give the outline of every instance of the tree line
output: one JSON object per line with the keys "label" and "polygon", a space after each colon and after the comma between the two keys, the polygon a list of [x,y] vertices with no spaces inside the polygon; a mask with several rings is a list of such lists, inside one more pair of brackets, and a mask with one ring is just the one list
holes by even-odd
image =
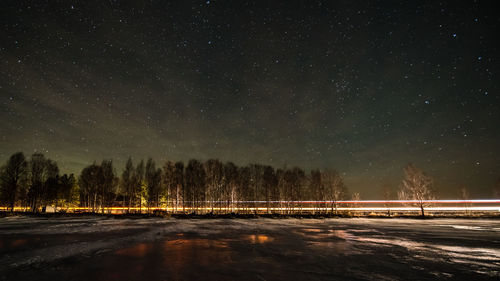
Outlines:
{"label": "tree line", "polygon": [[12,211],[16,205],[38,212],[42,207],[49,205],[57,207],[59,205],[76,201],[75,193],[76,179],[73,174],[69,174],[60,175],[57,163],[40,153],[34,153],[28,161],[21,151],[12,155],[0,169],[0,202],[5,206]]}
{"label": "tree line", "polygon": [[295,207],[293,201],[305,200],[318,201],[331,201],[331,203],[318,203],[317,207],[337,209],[336,201],[349,199],[349,193],[340,174],[335,169],[305,171],[297,167],[276,169],[269,165],[252,164],[245,166],[238,166],[231,162],[224,163],[216,159],[211,159],[204,162],[195,159],[189,160],[187,164],[181,161],[167,161],[160,166],[151,158],[135,163],[129,158],[121,175],[117,174],[112,160],[104,160],[100,163],[94,163],[84,168],[78,177],[72,174],[60,175],[57,163],[40,153],[34,153],[28,160],[21,151],[12,155],[2,167],[0,171],[0,202],[11,210],[17,205],[33,212],[42,211],[45,206],[63,207],[72,206],[85,207],[95,212],[103,211],[105,207],[118,206],[137,209],[147,208],[168,207],[175,211],[184,211],[203,208],[207,213],[222,208],[231,212],[237,207],[250,209],[258,206],[266,208],[280,207],[285,213]]}
{"label": "tree line", "polygon": [[[360,200],[360,193],[350,194],[339,172],[335,169],[313,170],[306,172],[298,167],[276,169],[268,165],[252,164],[245,166],[238,166],[231,162],[222,162],[216,159],[211,159],[204,162],[194,159],[187,161],[189,163],[168,161],[159,166],[152,158],[134,163],[129,157],[121,174],[117,174],[112,160],[104,160],[100,163],[94,163],[82,169],[80,175],[68,174],[60,174],[57,163],[40,153],[34,153],[27,159],[21,151],[12,155],[0,169],[0,204],[13,212],[15,206],[27,211],[39,212],[50,206],[59,209],[76,206],[83,207],[93,212],[104,212],[105,208],[115,206],[126,207],[130,211],[155,209],[161,207],[166,207],[175,212],[189,212],[196,210],[203,212],[213,212],[221,209],[225,212],[233,212],[237,209],[244,212],[258,207],[268,212],[278,209],[280,213],[290,213],[302,207],[294,201],[319,201],[307,206],[322,211],[336,212],[341,200]],[[396,195],[398,199],[416,201],[411,204],[421,209],[421,215],[425,215],[424,208],[429,205],[426,200],[436,199],[432,178],[410,163],[404,169],[404,178]],[[393,199],[393,191],[384,187],[382,195],[385,200]],[[462,199],[468,199],[468,194],[465,188],[461,188]],[[495,189],[500,191],[500,178]]]}

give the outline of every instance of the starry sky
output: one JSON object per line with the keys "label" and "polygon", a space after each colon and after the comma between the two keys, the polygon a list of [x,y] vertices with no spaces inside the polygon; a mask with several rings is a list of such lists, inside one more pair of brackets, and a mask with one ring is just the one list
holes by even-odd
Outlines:
{"label": "starry sky", "polygon": [[380,198],[383,185],[397,188],[403,176],[403,167],[411,162],[433,177],[440,198],[457,198],[459,186],[465,185],[473,198],[491,197],[494,184],[500,174],[500,143],[499,50],[500,18],[493,1],[105,1],[11,1],[0,3],[0,159],[3,163],[15,151],[24,151],[28,156],[36,150],[57,161],[62,172],[79,173],[84,166],[105,158],[113,158],[119,174],[128,156],[138,159],[152,157],[158,162],[216,158],[242,165],[253,163],[269,164],[275,167],[298,166],[308,170],[315,168],[336,168],[341,172],[349,189],[365,199]]}

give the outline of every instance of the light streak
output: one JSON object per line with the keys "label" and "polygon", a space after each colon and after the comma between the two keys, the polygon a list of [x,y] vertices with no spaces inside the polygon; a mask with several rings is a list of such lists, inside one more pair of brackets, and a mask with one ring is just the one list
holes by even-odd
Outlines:
{"label": "light streak", "polygon": [[[321,207],[317,208],[313,207],[293,207],[289,208],[283,207],[236,207],[232,208],[222,207],[186,207],[185,211],[199,210],[212,211],[210,210],[219,211],[229,211],[233,210],[248,211],[261,211],[274,210],[285,211],[294,210],[298,211],[302,210],[307,211],[331,211],[332,207]],[[341,211],[385,211],[389,210],[396,211],[420,211],[420,207],[337,207],[336,210]],[[493,206],[488,207],[428,207],[424,209],[427,211],[463,211],[467,210],[484,211],[496,211],[500,212],[500,206]],[[146,211],[152,211],[156,210],[165,211],[174,211],[174,208],[170,207],[155,207],[149,208],[129,207],[131,208],[123,207],[105,207],[104,210],[128,210],[137,211],[141,210]],[[92,208],[82,207],[70,207],[69,210],[92,210]],[[182,212],[182,210],[177,210],[178,212]]]}
{"label": "light streak", "polygon": [[[500,199],[480,199],[464,200],[448,199],[446,200],[382,200],[340,200],[336,201],[332,200],[322,201],[288,201],[284,200],[276,201],[234,201],[231,203],[241,204],[264,203],[280,204],[281,203],[288,203],[295,204],[293,203],[304,204],[323,204],[327,203],[330,204],[334,203],[341,204],[389,204],[396,203],[402,204],[419,203],[421,202],[426,204],[433,203],[437,204],[442,203],[446,204],[449,203],[461,204],[488,203],[500,203]],[[227,204],[227,201],[184,201],[188,203],[199,202],[214,203],[221,204]]]}
{"label": "light streak", "polygon": [[[423,208],[429,213],[436,212],[500,212],[500,199],[484,199],[462,200],[449,199],[445,200],[363,200],[321,201],[237,201],[229,202],[229,207],[227,201],[184,201],[189,204],[206,205],[202,207],[179,206],[175,207],[124,207],[120,206],[92,208],[90,207],[66,207],[57,209],[72,212],[89,212],[93,211],[104,212],[120,212],[122,213],[127,211],[140,212],[162,211],[176,213],[205,212],[217,212],[221,213],[238,212],[264,213],[281,212],[293,213],[312,212],[330,212],[334,211],[361,212],[421,212],[420,208],[414,206],[420,204],[428,206]],[[13,211],[29,211],[29,208],[21,207],[15,207]],[[382,207],[376,206],[370,207],[362,206],[366,204],[382,204],[386,205]],[[439,206],[442,205],[453,204],[457,205],[462,204],[467,206]],[[226,205],[225,207],[219,206],[206,206],[211,204],[222,204]],[[0,211],[7,211],[11,208],[5,207],[0,207]],[[323,206],[312,207],[311,204],[318,204]],[[404,205],[415,205],[411,208]],[[265,207],[263,204],[270,205]],[[331,204],[326,207],[325,204]],[[289,205],[284,208],[283,205]]]}

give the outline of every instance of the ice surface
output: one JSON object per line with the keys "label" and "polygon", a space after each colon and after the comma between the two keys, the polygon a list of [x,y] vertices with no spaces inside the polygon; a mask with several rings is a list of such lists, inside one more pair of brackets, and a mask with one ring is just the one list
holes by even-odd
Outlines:
{"label": "ice surface", "polygon": [[497,279],[500,275],[500,220],[438,219],[425,220],[403,219],[198,219],[184,220],[155,218],[151,219],[118,219],[103,217],[33,218],[20,216],[0,218],[0,279],[5,280],[155,280],[169,279],[180,280],[394,280],[430,280],[441,279],[466,280]]}

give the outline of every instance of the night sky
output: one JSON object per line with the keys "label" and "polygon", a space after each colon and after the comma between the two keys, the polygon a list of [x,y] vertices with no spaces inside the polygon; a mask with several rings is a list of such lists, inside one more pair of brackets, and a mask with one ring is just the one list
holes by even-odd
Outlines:
{"label": "night sky", "polygon": [[456,198],[460,184],[467,186],[473,198],[491,197],[494,184],[500,174],[500,100],[499,91],[500,17],[493,1],[275,1],[98,1],[38,1],[2,1],[0,11],[0,158],[3,163],[14,152],[23,151],[28,155],[38,151],[57,161],[62,172],[79,173],[84,166],[106,158],[114,159],[119,175],[129,155],[135,160],[152,156],[157,162],[216,158],[242,165],[253,163],[269,164],[275,167],[338,168],[351,192],[361,192],[362,199],[381,198],[381,188],[386,185],[397,188],[403,176],[403,168],[410,161],[433,177],[440,198]]}

